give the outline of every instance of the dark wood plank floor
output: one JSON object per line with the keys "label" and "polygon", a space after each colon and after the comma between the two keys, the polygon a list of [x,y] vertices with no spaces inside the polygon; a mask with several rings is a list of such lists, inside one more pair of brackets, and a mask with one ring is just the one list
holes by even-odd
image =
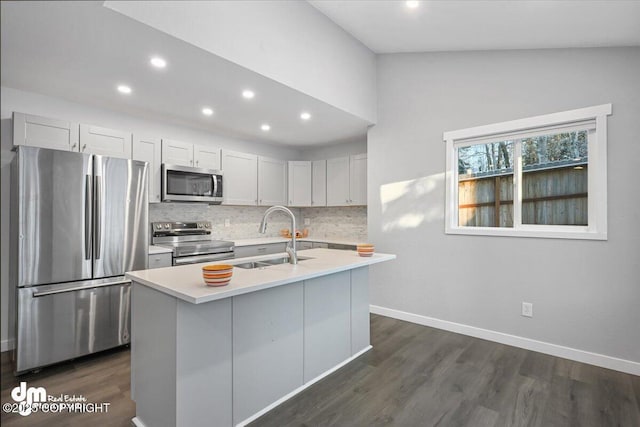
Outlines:
{"label": "dark wood plank floor", "polygon": [[[372,315],[371,325],[373,350],[319,382],[254,422],[250,426],[297,426],[301,427],[330,426],[351,427],[368,426],[545,426],[640,426],[640,377],[630,375],[384,317]],[[82,394],[94,402],[106,401],[111,403],[110,413],[93,415],[33,414],[27,417],[2,413],[2,426],[129,426],[136,409],[129,395],[129,350],[121,349],[55,366],[17,379],[12,374],[7,352],[2,354],[2,403],[11,401],[10,390],[21,380],[46,388],[49,394]]]}

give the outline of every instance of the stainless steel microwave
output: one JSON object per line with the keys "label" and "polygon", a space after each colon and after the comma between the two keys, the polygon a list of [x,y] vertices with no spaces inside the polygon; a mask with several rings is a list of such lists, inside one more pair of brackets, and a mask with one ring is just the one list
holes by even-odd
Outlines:
{"label": "stainless steel microwave", "polygon": [[167,164],[162,164],[161,168],[162,178],[162,202],[203,202],[211,204],[221,204],[223,199],[223,176],[222,171]]}

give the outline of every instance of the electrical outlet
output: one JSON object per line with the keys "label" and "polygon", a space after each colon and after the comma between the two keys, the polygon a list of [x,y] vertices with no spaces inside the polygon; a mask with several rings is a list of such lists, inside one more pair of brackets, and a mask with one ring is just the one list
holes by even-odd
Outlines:
{"label": "electrical outlet", "polygon": [[230,227],[231,223],[230,222],[230,218],[229,220],[228,218],[224,220],[224,226],[226,227]]}
{"label": "electrical outlet", "polygon": [[304,225],[310,225],[310,218],[304,218]]}
{"label": "electrical outlet", "polygon": [[533,304],[531,303],[526,302],[522,302],[522,316],[527,317],[533,317]]}

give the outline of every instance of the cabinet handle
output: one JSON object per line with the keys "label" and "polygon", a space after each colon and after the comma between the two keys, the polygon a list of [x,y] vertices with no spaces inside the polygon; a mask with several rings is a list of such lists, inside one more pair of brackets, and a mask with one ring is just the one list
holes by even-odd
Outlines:
{"label": "cabinet handle", "polygon": [[85,151],[87,144],[84,144],[82,148],[82,151]]}
{"label": "cabinet handle", "polygon": [[76,147],[76,145],[78,144],[74,143],[71,148],[72,151],[75,151]]}
{"label": "cabinet handle", "polygon": [[193,160],[190,160],[190,164],[193,165]]}
{"label": "cabinet handle", "polygon": [[199,160],[196,160],[196,165],[199,165]]}

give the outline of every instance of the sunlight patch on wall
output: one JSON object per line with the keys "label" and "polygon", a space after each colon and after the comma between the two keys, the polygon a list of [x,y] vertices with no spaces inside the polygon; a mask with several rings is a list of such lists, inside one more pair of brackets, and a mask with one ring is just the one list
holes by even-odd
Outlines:
{"label": "sunlight patch on wall", "polygon": [[444,172],[416,179],[385,184],[380,187],[380,195],[382,214],[382,230],[386,232],[397,230],[415,229],[425,222],[435,221],[443,218],[443,209],[442,202],[435,203],[429,196],[438,186],[444,185]]}

